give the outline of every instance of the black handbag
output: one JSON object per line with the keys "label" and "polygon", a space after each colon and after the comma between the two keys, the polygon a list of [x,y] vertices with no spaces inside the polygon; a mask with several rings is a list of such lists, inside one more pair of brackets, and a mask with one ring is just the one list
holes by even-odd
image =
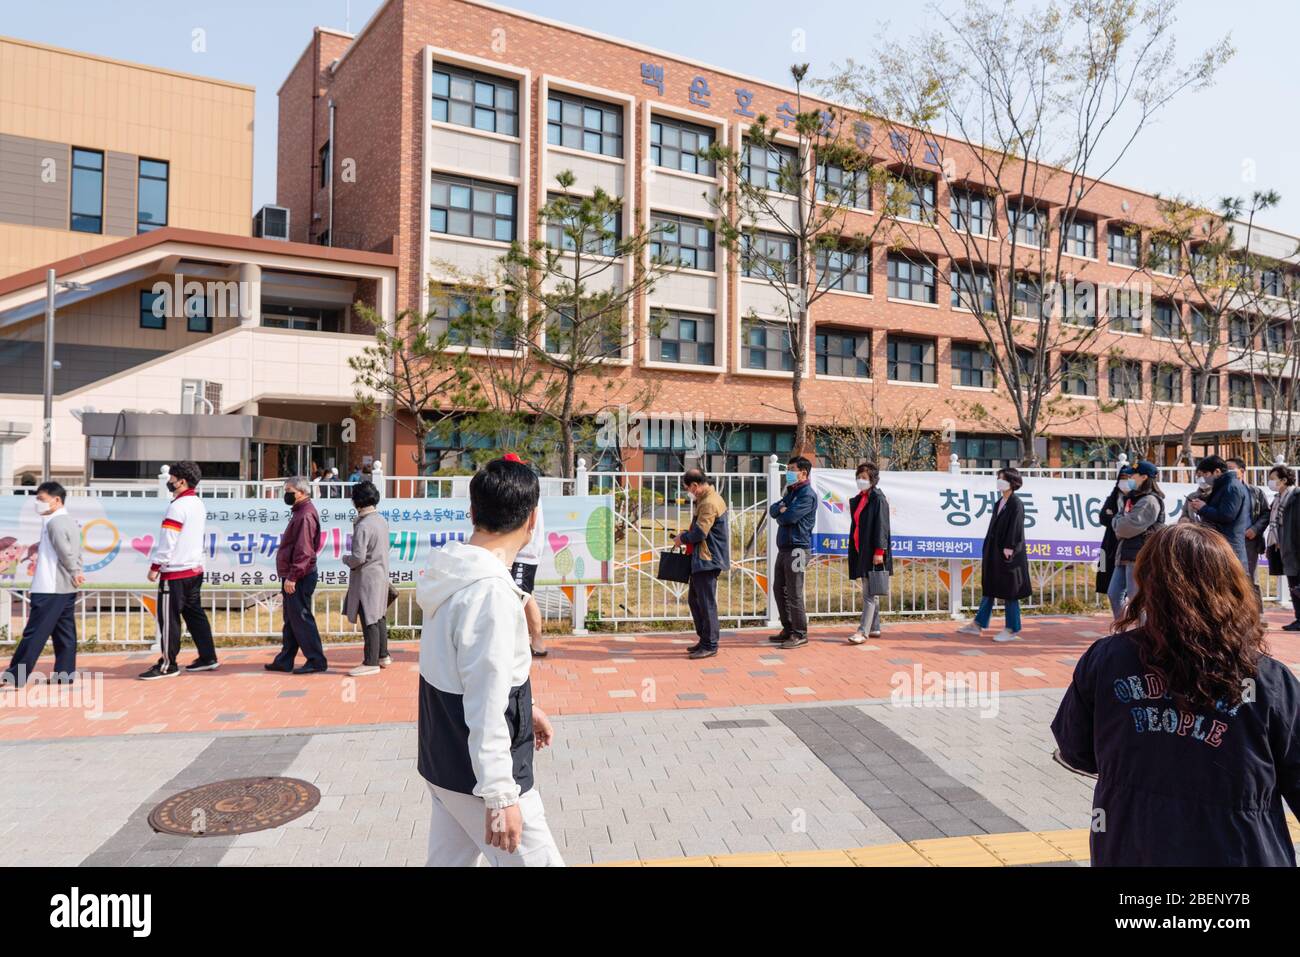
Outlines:
{"label": "black handbag", "polygon": [[1272,577],[1281,577],[1285,574],[1284,563],[1280,550],[1276,544],[1272,544],[1267,547],[1266,553],[1268,565],[1268,574]]}
{"label": "black handbag", "polygon": [[692,559],[691,555],[675,547],[661,552],[656,576],[657,580],[683,583],[690,582]]}
{"label": "black handbag", "polygon": [[881,596],[890,593],[890,573],[885,570],[872,570],[867,573],[868,583],[868,593],[872,596]]}

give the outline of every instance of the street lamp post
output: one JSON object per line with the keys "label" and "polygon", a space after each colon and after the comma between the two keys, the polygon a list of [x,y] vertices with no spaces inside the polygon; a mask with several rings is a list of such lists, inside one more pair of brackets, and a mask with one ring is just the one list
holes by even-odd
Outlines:
{"label": "street lamp post", "polygon": [[55,299],[58,291],[85,291],[90,288],[82,283],[74,281],[57,281],[55,269],[48,269],[47,274],[44,340],[43,427],[43,481],[51,480],[52,460],[54,373],[59,366],[54,357],[55,339]]}

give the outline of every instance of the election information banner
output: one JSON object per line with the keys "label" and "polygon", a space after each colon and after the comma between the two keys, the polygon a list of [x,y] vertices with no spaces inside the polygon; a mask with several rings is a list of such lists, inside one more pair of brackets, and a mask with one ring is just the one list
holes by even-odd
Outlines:
{"label": "election information banner", "polygon": [[[879,487],[889,501],[892,548],[896,558],[981,558],[983,539],[999,494],[994,475],[969,475],[941,472],[881,472]],[[1104,531],[1099,513],[1114,484],[1114,480],[1082,480],[1027,477],[1018,495],[1024,504],[1028,558],[1034,560],[1091,562],[1097,560]],[[813,552],[828,555],[847,555],[851,520],[848,501],[858,492],[853,471],[814,469],[811,479],[819,500]],[[1173,523],[1182,515],[1186,497],[1197,489],[1193,484],[1161,484],[1165,495],[1166,522]]]}
{"label": "election information banner", "polygon": [[[150,554],[159,531],[167,500],[156,498],[76,497],[69,498],[67,509],[81,527],[83,564],[88,586],[104,588],[146,587]],[[262,499],[208,501],[204,545],[205,585],[231,588],[279,588],[274,556],[290,513],[288,506]],[[549,496],[541,498],[546,545],[535,583],[542,585],[594,584],[612,581],[614,512],[611,495]],[[469,536],[471,529],[468,498],[393,499],[378,506],[390,526],[390,574],[395,585],[412,585],[427,563],[429,550]],[[0,496],[0,587],[30,585],[30,570],[41,531],[41,520],[29,496]],[[349,552],[354,511],[348,499],[315,499],[322,522],[318,567],[321,586],[347,585],[348,570],[340,558]]]}

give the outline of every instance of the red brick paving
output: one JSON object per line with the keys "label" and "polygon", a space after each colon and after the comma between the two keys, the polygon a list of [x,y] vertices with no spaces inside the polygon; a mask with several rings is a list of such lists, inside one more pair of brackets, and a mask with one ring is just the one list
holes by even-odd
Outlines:
{"label": "red brick paving", "polygon": [[[884,636],[859,647],[846,644],[847,626],[815,626],[809,645],[785,652],[767,642],[768,631],[748,631],[724,637],[719,656],[692,662],[685,657],[686,635],[570,636],[550,641],[550,656],[533,662],[535,700],[551,714],[582,714],[681,708],[707,708],[888,697],[892,676],[919,664],[927,671],[996,671],[1001,692],[1067,686],[1076,659],[1107,626],[1106,616],[1089,618],[1026,618],[1022,641],[1003,644],[956,634],[952,621],[921,621],[887,624]],[[102,716],[95,718],[79,707],[17,706],[14,692],[0,692],[0,740],[39,739],[133,733],[169,733],[354,726],[416,720],[416,642],[394,645],[394,665],[378,676],[348,680],[346,671],[360,662],[360,645],[329,646],[330,674],[299,677],[265,672],[262,666],[273,655],[271,649],[232,649],[223,654],[221,670],[150,682],[133,680],[153,659],[143,653],[84,655],[79,667],[103,673]],[[1300,660],[1300,635],[1276,630],[1291,617],[1279,611],[1269,613],[1272,654],[1294,667]]]}

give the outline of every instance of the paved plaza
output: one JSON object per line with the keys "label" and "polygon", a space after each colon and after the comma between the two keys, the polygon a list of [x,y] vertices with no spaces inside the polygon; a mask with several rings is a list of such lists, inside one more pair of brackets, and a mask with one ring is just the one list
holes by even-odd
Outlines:
{"label": "paved plaza", "polygon": [[[1092,782],[1052,762],[1050,724],[1076,658],[1106,627],[1098,618],[1027,618],[1023,641],[1005,645],[954,635],[948,622],[889,624],[883,637],[858,648],[844,643],[848,627],[818,627],[804,649],[775,651],[760,630],[726,635],[718,658],[688,662],[680,635],[583,636],[558,639],[533,671],[537,702],[554,716],[558,742],[537,759],[537,779],[553,832],[570,864],[1085,865]],[[415,769],[416,644],[396,645],[394,666],[375,678],[349,679],[345,671],[360,660],[359,646],[331,646],[331,673],[319,677],[265,673],[266,648],[226,651],[221,670],[150,683],[133,680],[151,655],[84,655],[80,667],[102,677],[101,692],[74,703],[9,696],[0,705],[0,865],[418,865],[424,862],[429,797]],[[322,794],[318,807],[284,826],[239,836],[195,838],[154,833],[146,818],[155,804],[183,789],[225,779],[274,775],[310,781]],[[1283,613],[1269,613],[1272,654],[1300,670],[1300,637],[1277,630]]]}

